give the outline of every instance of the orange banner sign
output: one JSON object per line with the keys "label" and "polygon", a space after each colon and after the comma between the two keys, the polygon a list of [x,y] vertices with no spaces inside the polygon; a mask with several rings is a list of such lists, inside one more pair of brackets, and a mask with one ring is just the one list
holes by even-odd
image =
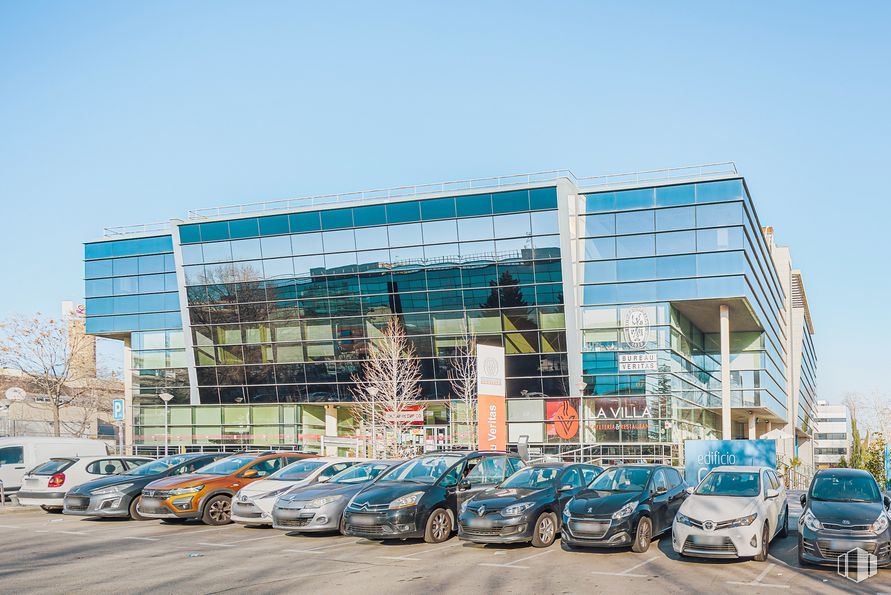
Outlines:
{"label": "orange banner sign", "polygon": [[507,444],[506,401],[504,396],[489,395],[479,394],[478,399],[478,441],[480,450],[505,450]]}

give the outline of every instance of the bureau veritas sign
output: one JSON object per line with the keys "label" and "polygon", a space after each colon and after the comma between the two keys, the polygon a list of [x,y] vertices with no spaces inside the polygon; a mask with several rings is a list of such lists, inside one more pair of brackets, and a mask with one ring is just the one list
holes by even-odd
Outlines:
{"label": "bureau veritas sign", "polygon": [[618,355],[618,372],[658,371],[657,354],[653,353],[622,353]]}
{"label": "bureau veritas sign", "polygon": [[646,312],[638,308],[627,310],[623,320],[623,338],[626,345],[631,349],[644,349],[648,341],[650,330],[650,323],[649,318]]}
{"label": "bureau veritas sign", "polygon": [[490,450],[505,450],[507,441],[504,358],[504,348],[477,344],[478,434],[479,449]]}

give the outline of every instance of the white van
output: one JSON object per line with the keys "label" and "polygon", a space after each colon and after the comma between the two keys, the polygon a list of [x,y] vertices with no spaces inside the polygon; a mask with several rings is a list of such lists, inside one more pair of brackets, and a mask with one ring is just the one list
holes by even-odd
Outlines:
{"label": "white van", "polygon": [[105,441],[76,438],[52,437],[10,437],[0,439],[0,480],[3,484],[6,494],[14,493],[20,489],[23,477],[27,471],[54,457],[70,457],[104,455],[109,454]]}

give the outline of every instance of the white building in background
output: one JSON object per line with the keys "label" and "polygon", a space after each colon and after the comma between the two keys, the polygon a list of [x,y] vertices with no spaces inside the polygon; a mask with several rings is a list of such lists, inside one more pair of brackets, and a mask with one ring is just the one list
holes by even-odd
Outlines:
{"label": "white building in background", "polygon": [[815,463],[818,468],[836,466],[843,456],[847,462],[850,458],[851,439],[850,426],[850,418],[847,407],[843,405],[829,404],[825,401],[819,400],[817,404],[816,412],[817,416],[814,435],[815,441]]}

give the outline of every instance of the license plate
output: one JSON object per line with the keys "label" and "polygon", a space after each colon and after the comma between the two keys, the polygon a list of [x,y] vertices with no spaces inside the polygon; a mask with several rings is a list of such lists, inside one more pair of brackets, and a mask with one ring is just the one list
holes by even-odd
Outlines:
{"label": "license plate", "polygon": [[467,520],[467,526],[475,528],[492,528],[494,525],[492,521],[484,518],[472,518],[472,517]]}
{"label": "license plate", "polygon": [[23,485],[31,485],[39,483],[37,478],[32,478],[28,477],[30,478],[24,478],[23,483]]}
{"label": "license plate", "polygon": [[723,537],[717,536],[693,535],[692,540],[693,544],[698,545],[704,545],[713,546],[722,545],[724,541]]}
{"label": "license plate", "polygon": [[354,514],[350,516],[350,524],[362,526],[370,526],[376,524],[376,517],[371,515],[358,515]]}
{"label": "license plate", "polygon": [[842,540],[829,540],[829,549],[837,551],[848,551],[857,548],[864,548],[865,544],[861,543]]}
{"label": "license plate", "polygon": [[164,509],[161,499],[152,499],[142,498],[139,504],[139,508],[143,510],[150,511],[158,511]]}
{"label": "license plate", "polygon": [[582,533],[588,533],[599,534],[605,531],[607,525],[605,523],[597,522],[589,522],[581,521],[575,523],[574,526],[575,530]]}

